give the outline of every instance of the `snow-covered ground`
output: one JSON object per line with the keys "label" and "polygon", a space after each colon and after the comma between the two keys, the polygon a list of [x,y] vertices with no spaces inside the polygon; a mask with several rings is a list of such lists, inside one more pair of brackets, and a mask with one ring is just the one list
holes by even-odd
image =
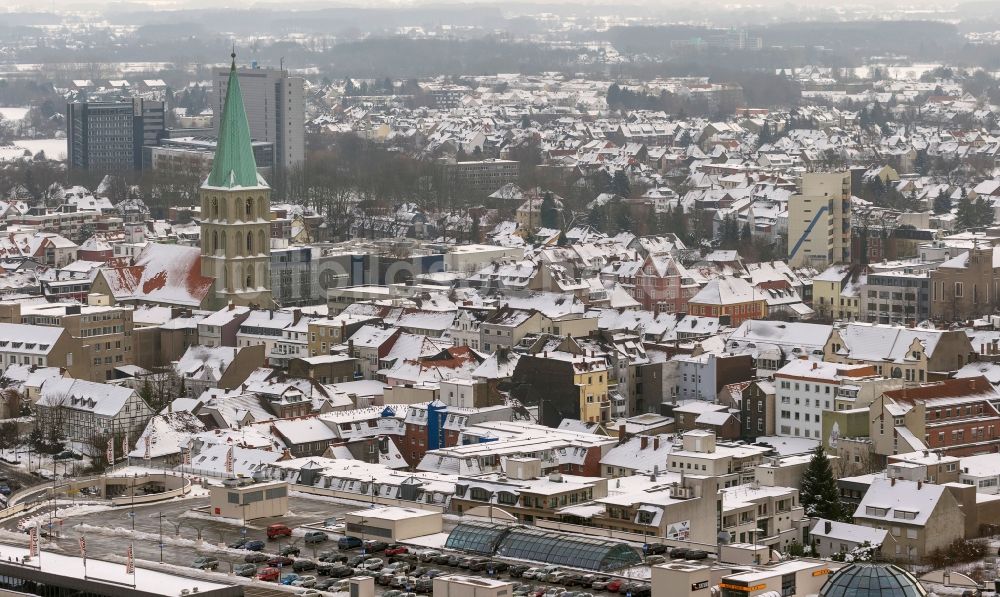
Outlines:
{"label": "snow-covered ground", "polygon": [[0,107],[0,119],[11,122],[17,122],[23,120],[26,116],[30,108],[22,107]]}

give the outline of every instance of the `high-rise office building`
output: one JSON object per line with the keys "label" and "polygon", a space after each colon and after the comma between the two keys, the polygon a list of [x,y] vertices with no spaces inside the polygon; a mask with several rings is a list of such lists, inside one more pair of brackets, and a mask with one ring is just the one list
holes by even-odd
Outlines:
{"label": "high-rise office building", "polygon": [[851,176],[847,172],[815,172],[802,174],[799,192],[788,199],[788,264],[794,267],[809,266],[820,268],[835,263],[849,263],[851,258]]}
{"label": "high-rise office building", "polygon": [[165,123],[164,102],[138,98],[132,98],[117,102],[74,102],[67,105],[67,153],[69,168],[103,172],[130,170],[140,170],[142,166],[142,146],[155,145],[164,133]]}
{"label": "high-rise office building", "polygon": [[[277,173],[287,171],[303,163],[305,151],[305,133],[304,82],[303,78],[290,76],[286,70],[253,67],[237,69],[237,75],[239,80],[252,139],[259,142],[272,142],[276,146],[274,163]],[[217,134],[230,74],[228,68],[216,71],[213,84],[214,128]]]}

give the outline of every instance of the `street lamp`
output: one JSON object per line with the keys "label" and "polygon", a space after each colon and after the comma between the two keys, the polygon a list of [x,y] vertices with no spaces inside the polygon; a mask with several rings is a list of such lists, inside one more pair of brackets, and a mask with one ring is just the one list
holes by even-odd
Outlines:
{"label": "street lamp", "polygon": [[[159,562],[163,564],[164,558],[163,551],[164,547],[163,538],[163,518],[166,516],[161,512],[154,516],[158,518],[159,530]],[[134,522],[134,516],[133,519]]]}

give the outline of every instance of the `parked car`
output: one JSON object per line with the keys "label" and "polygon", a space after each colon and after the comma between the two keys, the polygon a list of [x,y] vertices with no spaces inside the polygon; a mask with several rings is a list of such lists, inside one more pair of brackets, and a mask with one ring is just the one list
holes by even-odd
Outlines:
{"label": "parked car", "polygon": [[542,572],[542,568],[538,567],[532,567],[522,572],[521,577],[528,580],[535,580],[537,575]]}
{"label": "parked car", "polygon": [[624,583],[621,579],[615,579],[606,584],[605,590],[612,593],[617,593],[620,589]]}
{"label": "parked car", "polygon": [[346,579],[340,579],[329,588],[329,591],[334,592],[345,592],[349,590],[349,581]]}
{"label": "parked car", "polygon": [[341,550],[348,550],[356,548],[361,547],[363,543],[360,538],[350,536],[346,536],[338,539],[338,548]]}
{"label": "parked car", "polygon": [[292,534],[292,530],[287,525],[278,523],[269,525],[266,530],[267,539],[273,539],[284,536],[290,537]]}
{"label": "parked car", "polygon": [[396,544],[391,544],[384,549],[384,554],[387,556],[391,556],[404,554],[408,553],[408,547]]}
{"label": "parked car", "polygon": [[415,583],[413,588],[416,593],[427,594],[431,593],[433,590],[433,583],[432,579],[428,578],[418,578]]}
{"label": "parked car", "polygon": [[440,551],[432,549],[424,549],[416,552],[418,559],[422,562],[427,562],[431,561],[435,557],[441,555]]}
{"label": "parked car", "polygon": [[299,579],[299,574],[290,573],[281,577],[280,584],[289,586],[297,580]]}
{"label": "parked car", "polygon": [[686,559],[693,560],[703,560],[709,558],[709,552],[702,550],[689,550],[686,556]]}
{"label": "parked car", "polygon": [[12,491],[13,491],[10,486],[6,484],[2,484],[1,486],[0,484],[0,494],[7,496],[11,495]]}
{"label": "parked car", "polygon": [[306,559],[296,559],[293,563],[292,567],[293,571],[298,572],[307,571],[316,569],[316,563],[310,560]]}
{"label": "parked car", "polygon": [[374,572],[381,570],[384,564],[383,560],[379,558],[372,558],[365,561],[363,565],[364,569],[369,571]]}
{"label": "parked car", "polygon": [[268,561],[270,557],[263,553],[256,552],[248,554],[243,558],[246,563],[257,564],[263,563]]}
{"label": "parked car", "polygon": [[285,567],[293,565],[294,561],[292,558],[285,556],[274,556],[267,560],[268,566],[275,567]]}
{"label": "parked car", "polygon": [[650,585],[641,583],[633,588],[632,593],[632,597],[650,597],[651,593],[651,589]]}
{"label": "parked car", "polygon": [[321,597],[322,593],[314,588],[304,588],[297,591],[293,594],[297,597]]}
{"label": "parked car", "polygon": [[194,568],[202,570],[217,570],[220,561],[216,558],[211,556],[200,556],[193,561],[192,566]]}
{"label": "parked car", "polygon": [[652,544],[648,544],[646,550],[646,555],[659,555],[666,554],[670,551],[667,545],[659,543],[654,543]]}
{"label": "parked car", "polygon": [[244,537],[241,537],[229,543],[227,547],[234,549],[241,549],[245,546],[248,541],[248,539]]}
{"label": "parked car", "polygon": [[322,531],[307,531],[304,536],[303,541],[307,544],[313,544],[325,542],[329,537],[327,533]]}
{"label": "parked car", "polygon": [[670,550],[669,554],[671,559],[686,559],[689,551],[691,551],[688,548],[678,547]]}
{"label": "parked car", "polygon": [[332,550],[326,550],[319,553],[317,560],[321,562],[346,562],[348,558],[348,555],[341,554],[336,551]]}
{"label": "parked car", "polygon": [[469,569],[471,565],[477,558],[472,557],[468,555],[467,557],[463,557],[458,560],[457,567],[465,569]]}
{"label": "parked car", "polygon": [[291,544],[282,546],[278,553],[284,556],[298,556],[301,552],[300,547]]}
{"label": "parked car", "polygon": [[310,575],[303,575],[305,576],[300,576],[297,580],[293,581],[292,586],[298,586],[308,588],[312,587],[316,584],[317,580],[316,576]]}
{"label": "parked car", "polygon": [[524,572],[530,569],[530,566],[522,564],[513,564],[508,568],[509,575],[513,578],[521,578]]}
{"label": "parked car", "polygon": [[324,591],[329,590],[330,587],[338,581],[334,578],[326,578],[324,579],[319,579],[316,583],[313,588],[320,591]]}
{"label": "parked car", "polygon": [[336,578],[346,578],[354,575],[355,571],[353,567],[343,564],[335,564],[329,571],[329,576]]}
{"label": "parked car", "polygon": [[653,565],[662,564],[667,561],[667,557],[662,555],[651,555],[646,557],[645,562],[648,565]]}
{"label": "parked car", "polygon": [[233,571],[235,575],[243,577],[252,577],[256,574],[257,570],[257,566],[253,564],[247,563],[235,565]]}
{"label": "parked car", "polygon": [[251,551],[256,551],[258,552],[263,550],[265,546],[264,541],[258,540],[251,540],[253,541],[248,541],[243,545],[243,549]]}
{"label": "parked car", "polygon": [[260,570],[257,574],[257,579],[262,581],[271,582],[275,582],[279,579],[280,575],[280,569],[272,567],[267,567]]}
{"label": "parked car", "polygon": [[374,553],[377,552],[383,552],[388,548],[389,544],[383,541],[375,540],[368,540],[364,542],[364,548],[366,552]]}

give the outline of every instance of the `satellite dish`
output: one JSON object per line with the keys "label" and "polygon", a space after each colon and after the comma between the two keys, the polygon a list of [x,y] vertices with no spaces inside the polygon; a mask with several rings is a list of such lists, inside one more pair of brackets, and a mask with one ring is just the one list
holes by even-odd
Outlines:
{"label": "satellite dish", "polygon": [[719,544],[724,545],[729,545],[731,537],[729,533],[725,531],[719,531],[717,535],[717,540]]}

